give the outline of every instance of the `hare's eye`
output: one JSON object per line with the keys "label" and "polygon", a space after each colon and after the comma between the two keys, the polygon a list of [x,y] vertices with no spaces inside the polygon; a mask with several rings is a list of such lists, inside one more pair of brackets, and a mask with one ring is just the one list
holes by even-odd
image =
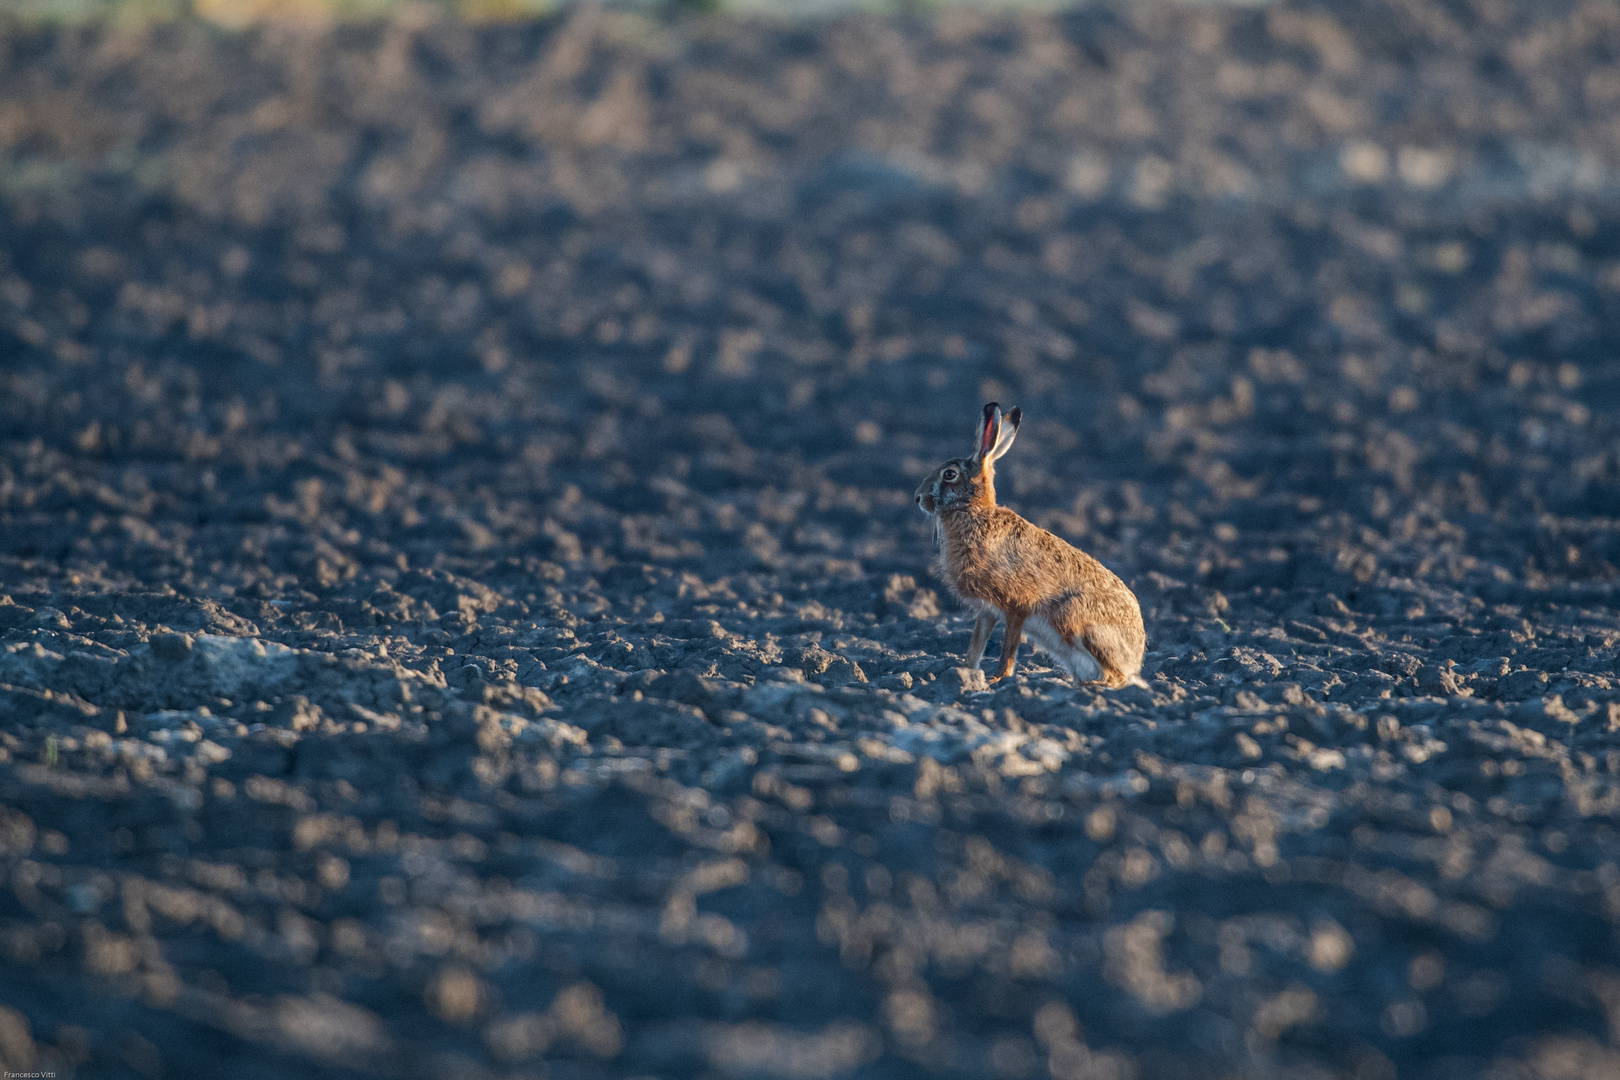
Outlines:
{"label": "hare's eye", "polygon": [[953,469],[948,469],[943,472],[942,477],[946,482],[954,481],[958,475],[957,471]]}

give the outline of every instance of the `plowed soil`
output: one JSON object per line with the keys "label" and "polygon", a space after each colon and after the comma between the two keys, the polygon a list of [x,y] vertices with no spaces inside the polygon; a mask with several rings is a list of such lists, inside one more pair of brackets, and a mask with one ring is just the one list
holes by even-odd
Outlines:
{"label": "plowed soil", "polygon": [[[0,47],[0,1062],[68,1077],[1135,1077],[1576,1078],[1620,1072],[1620,684],[1620,458],[1620,21],[1612,4],[1352,0],[1237,9],[1146,5],[1065,13],[654,22],[585,5],[537,25],[465,27],[410,13],[385,26],[4,30]],[[1096,555],[1137,590],[1148,622],[1147,691],[1073,687],[1026,644],[1016,676],[988,688],[961,664],[972,622],[928,570],[934,539],[910,492],[938,460],[966,452],[984,401],[1023,406],[1025,426],[999,474],[1002,502]]]}

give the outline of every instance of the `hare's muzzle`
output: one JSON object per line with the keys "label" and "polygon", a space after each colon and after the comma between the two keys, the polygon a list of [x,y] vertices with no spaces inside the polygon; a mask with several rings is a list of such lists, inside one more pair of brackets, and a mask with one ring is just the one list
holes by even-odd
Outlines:
{"label": "hare's muzzle", "polygon": [[926,514],[931,515],[935,512],[936,506],[934,496],[931,490],[925,486],[916,492],[914,498],[919,508]]}

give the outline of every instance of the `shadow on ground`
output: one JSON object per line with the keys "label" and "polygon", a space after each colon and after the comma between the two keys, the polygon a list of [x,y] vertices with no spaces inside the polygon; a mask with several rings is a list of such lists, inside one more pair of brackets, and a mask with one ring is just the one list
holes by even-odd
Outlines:
{"label": "shadow on ground", "polygon": [[[657,25],[587,7],[538,25],[474,29],[413,16],[376,28],[8,32],[0,52],[0,1061],[68,1076],[1338,1077],[1601,1077],[1619,1069],[1617,563],[1620,26],[1610,5],[1364,2],[1231,10],[1157,5],[1059,14]],[[1028,423],[1000,475],[1004,502],[1094,553],[1136,587],[1148,619],[1150,691],[1073,689],[1026,648],[1017,677],[985,691],[959,666],[970,626],[926,570],[933,538],[908,496],[936,461],[964,451],[985,400],[1022,405]]]}

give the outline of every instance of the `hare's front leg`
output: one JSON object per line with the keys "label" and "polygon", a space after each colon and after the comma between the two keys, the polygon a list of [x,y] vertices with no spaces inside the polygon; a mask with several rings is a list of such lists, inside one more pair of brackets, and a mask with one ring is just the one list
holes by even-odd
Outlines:
{"label": "hare's front leg", "polygon": [[977,668],[982,661],[990,634],[996,622],[996,615],[992,610],[978,614],[966,658],[966,667]]}
{"label": "hare's front leg", "polygon": [[1008,610],[1005,614],[1005,633],[1000,661],[997,672],[991,681],[1007,677],[1013,673],[1018,648],[1022,638],[1022,630],[1026,617],[1025,613]]}

